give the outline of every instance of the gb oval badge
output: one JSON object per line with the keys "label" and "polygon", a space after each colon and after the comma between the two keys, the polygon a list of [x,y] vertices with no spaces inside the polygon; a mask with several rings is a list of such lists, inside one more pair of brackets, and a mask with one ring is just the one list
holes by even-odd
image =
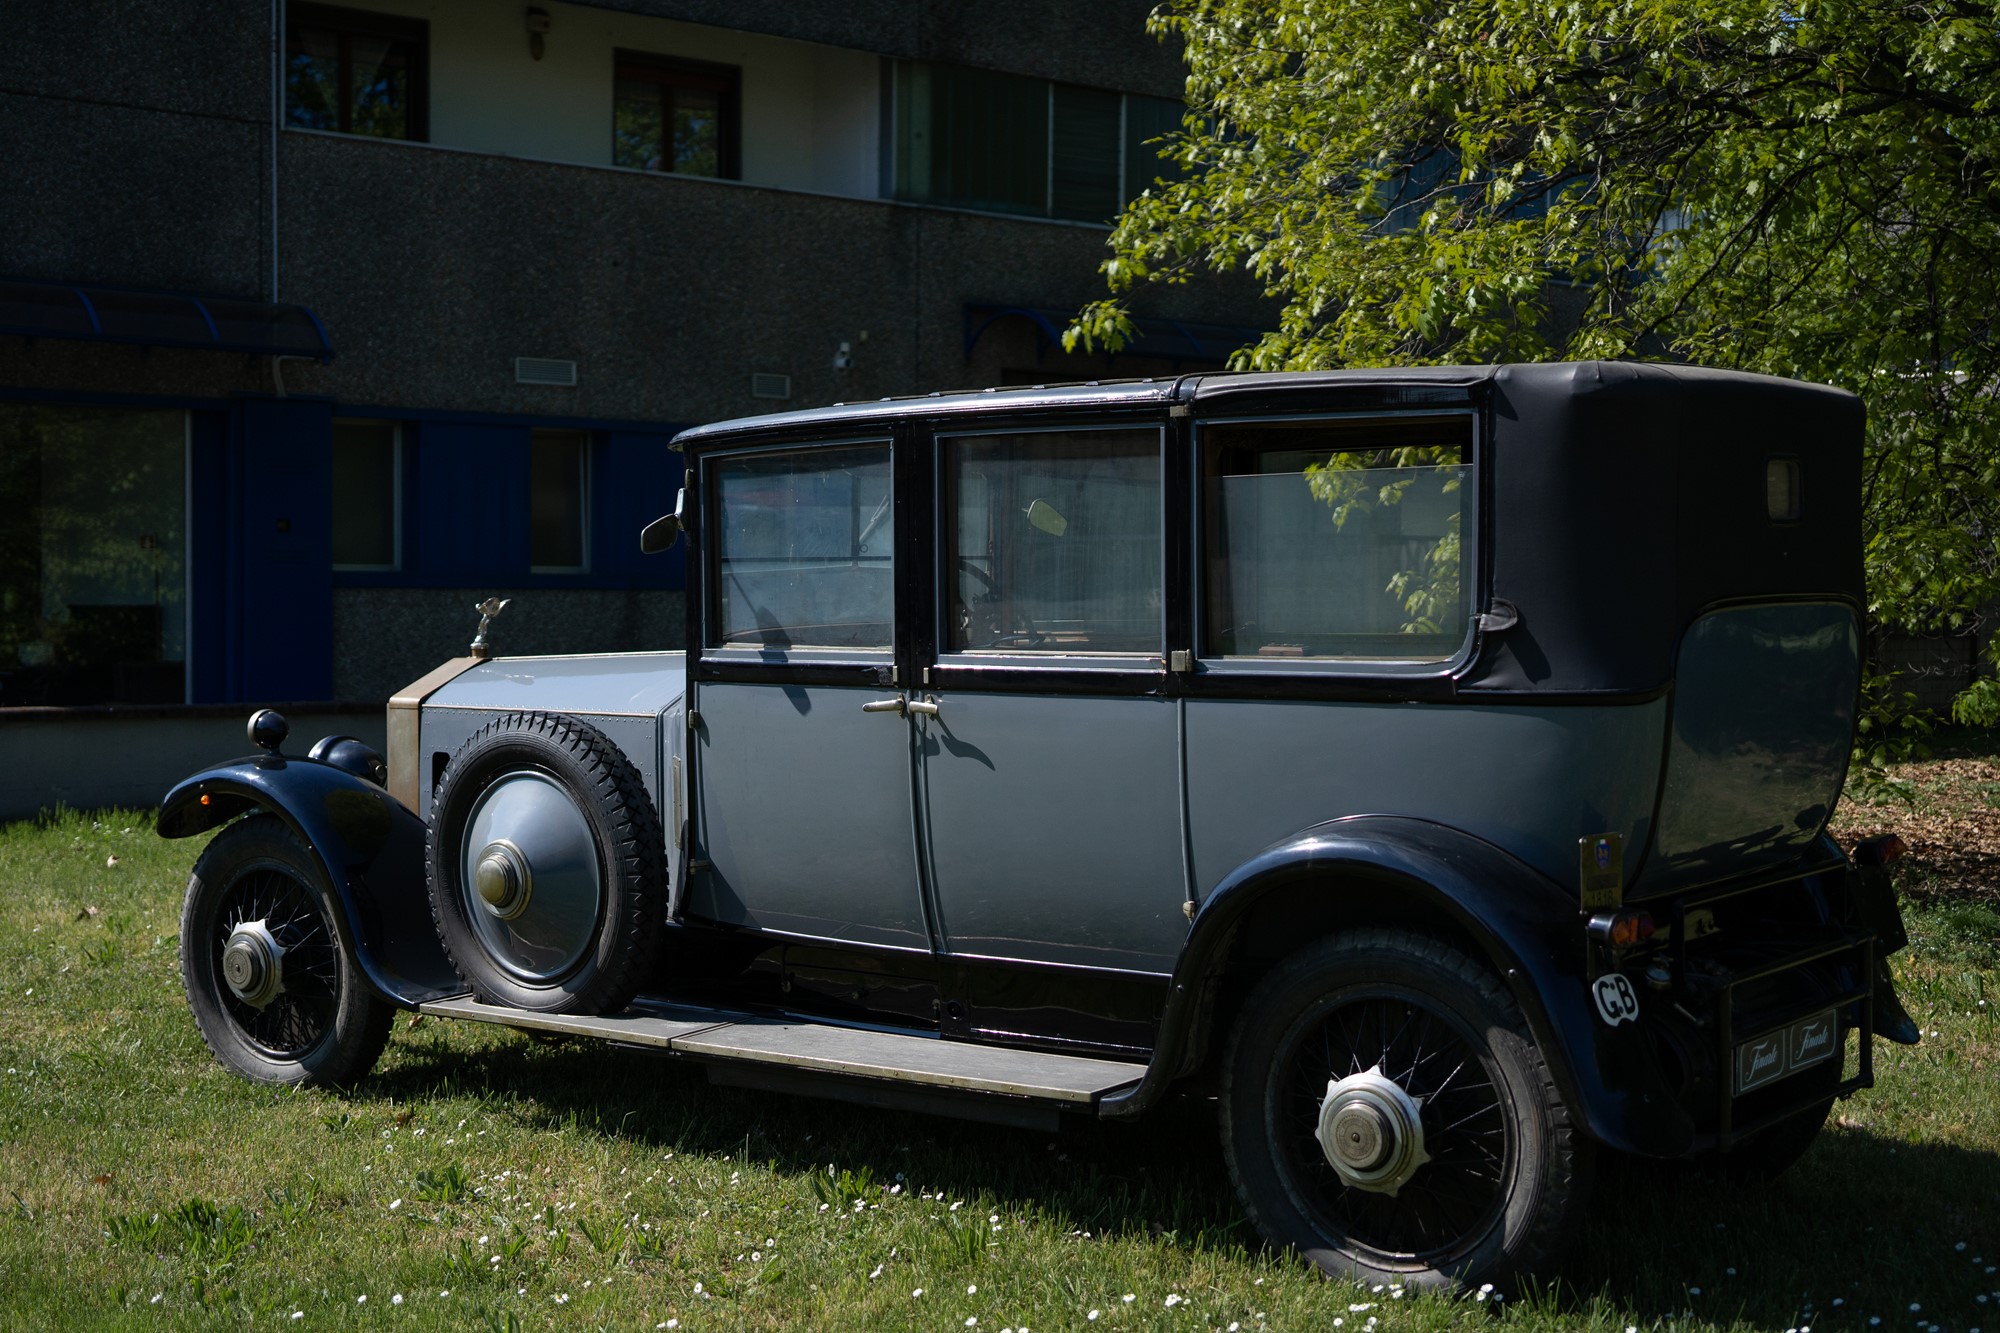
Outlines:
{"label": "gb oval badge", "polygon": [[1615,1026],[1628,1021],[1636,1021],[1639,1013],[1639,1004],[1636,991],[1628,979],[1622,974],[1612,973],[1598,979],[1593,985],[1593,994],[1599,1015],[1607,1025]]}

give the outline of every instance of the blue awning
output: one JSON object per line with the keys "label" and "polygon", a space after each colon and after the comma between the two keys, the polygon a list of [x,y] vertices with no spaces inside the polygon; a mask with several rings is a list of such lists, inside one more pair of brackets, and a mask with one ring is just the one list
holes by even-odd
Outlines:
{"label": "blue awning", "polygon": [[[1114,355],[1143,357],[1221,365],[1235,351],[1262,339],[1264,332],[1253,328],[1153,318],[1133,318],[1135,336]],[[1071,312],[1021,306],[977,303],[965,306],[964,350],[968,358],[982,335],[997,322],[1010,318],[1024,318],[1036,327],[1038,356],[1052,344],[1059,345],[1063,331],[1075,318]]]}
{"label": "blue awning", "polygon": [[329,362],[334,354],[322,322],[312,311],[302,306],[183,294],[0,279],[0,335],[119,343],[159,348],[209,350],[264,356],[303,357]]}

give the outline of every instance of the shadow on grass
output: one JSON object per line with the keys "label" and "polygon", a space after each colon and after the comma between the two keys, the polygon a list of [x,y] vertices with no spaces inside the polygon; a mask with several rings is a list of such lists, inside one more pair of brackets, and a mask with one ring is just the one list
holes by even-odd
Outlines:
{"label": "shadow on grass", "polygon": [[2000,1260],[2000,1155],[1940,1142],[1906,1143],[1860,1130],[1828,1127],[1802,1161],[1773,1183],[1734,1185],[1672,1164],[1609,1162],[1601,1172],[1585,1236],[1538,1299],[1558,1309],[1575,1310],[1606,1302],[1636,1321],[1692,1313],[1700,1319],[1788,1331],[1802,1324],[1828,1328],[1867,1327],[1870,1315],[1890,1326],[1910,1327],[1912,1302],[1922,1306],[1921,1319],[1959,1330],[1994,1322],[1995,1308],[1976,1299],[2000,1286],[1983,1268]]}
{"label": "shadow on grass", "polygon": [[699,1063],[579,1042],[517,1039],[467,1053],[440,1036],[398,1035],[398,1058],[362,1084],[355,1097],[410,1102],[443,1095],[476,1096],[526,1130],[576,1129],[683,1154],[738,1158],[801,1175],[828,1167],[858,1172],[868,1166],[884,1184],[905,1175],[909,1188],[1034,1210],[1095,1235],[1167,1235],[1214,1250],[1255,1246],[1255,1234],[1242,1220],[1221,1159],[1211,1107],[1195,1100],[1174,1100],[1135,1124],[1066,1116],[1057,1135],[816,1098],[710,1085]]}
{"label": "shadow on grass", "polygon": [[[1181,1247],[1250,1253],[1260,1244],[1239,1209],[1221,1159],[1211,1105],[1191,1100],[1171,1102],[1135,1124],[1067,1117],[1057,1136],[912,1113],[709,1085],[699,1065],[579,1043],[505,1040],[475,1052],[458,1049],[441,1034],[399,1036],[397,1059],[359,1089],[359,1097],[406,1103],[444,1095],[478,1097],[525,1129],[599,1134],[678,1153],[740,1158],[784,1172],[872,1168],[878,1181],[906,1175],[910,1187],[1025,1210],[1095,1234],[1161,1238]],[[1971,1259],[2000,1264],[2000,1156],[1939,1142],[1903,1143],[1856,1129],[1828,1128],[1801,1163],[1774,1183],[1730,1185],[1670,1164],[1606,1163],[1583,1234],[1571,1255],[1526,1292],[1527,1304],[1571,1314],[1599,1309],[1623,1323],[1693,1314],[1699,1319],[1786,1331],[1801,1325],[1866,1328],[1869,1314],[1907,1328],[1913,1301],[1950,1331],[2000,1322],[2000,1308],[1974,1300],[2000,1284]]]}

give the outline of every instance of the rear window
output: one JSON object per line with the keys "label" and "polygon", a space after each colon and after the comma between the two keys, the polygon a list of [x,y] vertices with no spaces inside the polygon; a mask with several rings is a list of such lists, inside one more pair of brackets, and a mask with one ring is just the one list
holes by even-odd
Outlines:
{"label": "rear window", "polygon": [[1461,413],[1206,424],[1202,429],[1202,656],[1275,663],[1309,658],[1381,665],[1441,663],[1457,655],[1470,636],[1473,573],[1464,553],[1472,551],[1476,495],[1472,457],[1472,416]]}

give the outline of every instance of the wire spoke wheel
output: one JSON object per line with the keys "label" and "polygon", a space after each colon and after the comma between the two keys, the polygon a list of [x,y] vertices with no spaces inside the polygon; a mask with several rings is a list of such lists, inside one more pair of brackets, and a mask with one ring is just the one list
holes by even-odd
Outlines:
{"label": "wire spoke wheel", "polygon": [[332,892],[316,859],[277,818],[259,813],[225,827],[196,862],[183,906],[180,951],[183,982],[198,1029],[219,1062],[238,1074],[259,1082],[336,1087],[350,1086],[372,1067],[386,1043],[393,1009],[367,986],[339,934]]}
{"label": "wire spoke wheel", "polygon": [[[1475,1047],[1476,1035],[1465,1032],[1418,997],[1391,993],[1350,997],[1302,1020],[1280,1064],[1282,1084],[1275,1109],[1276,1133],[1299,1188],[1301,1204],[1326,1230],[1402,1260],[1426,1262],[1448,1256],[1464,1237],[1484,1229],[1503,1205],[1510,1130],[1494,1072]],[[1332,1162],[1321,1137],[1321,1117],[1330,1082],[1375,1069],[1403,1090],[1421,1110],[1422,1145],[1429,1158],[1392,1194],[1353,1183]]]}
{"label": "wire spoke wheel", "polygon": [[224,950],[238,927],[261,921],[283,952],[283,991],[262,1008],[247,1002],[225,986],[222,997],[224,1009],[257,1047],[276,1059],[298,1059],[326,1038],[336,1023],[341,995],[340,957],[332,929],[306,886],[284,868],[263,865],[245,872],[227,888],[213,935],[213,964],[220,973]]}
{"label": "wire spoke wheel", "polygon": [[1244,1001],[1223,1069],[1221,1120],[1224,1151],[1246,1211],[1269,1241],[1298,1251],[1330,1274],[1428,1287],[1506,1280],[1548,1258],[1574,1231],[1587,1189],[1588,1156],[1569,1127],[1568,1113],[1511,997],[1491,971],[1450,946],[1406,930],[1364,928],[1327,938],[1278,963]]}

